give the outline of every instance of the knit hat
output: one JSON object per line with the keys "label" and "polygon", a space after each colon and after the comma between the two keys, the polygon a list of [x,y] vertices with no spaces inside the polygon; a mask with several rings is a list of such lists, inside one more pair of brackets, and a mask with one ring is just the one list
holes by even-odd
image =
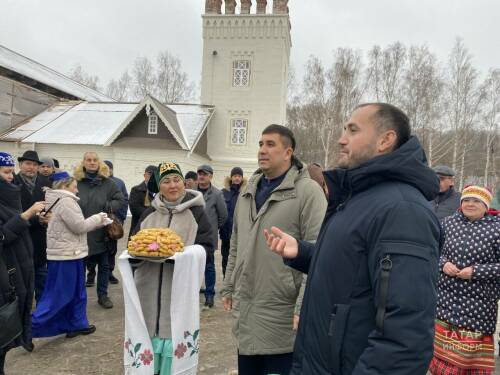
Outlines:
{"label": "knit hat", "polygon": [[238,167],[233,167],[235,168],[232,168],[231,172],[230,177],[233,177],[235,175],[239,175],[243,177],[243,172],[242,168]]}
{"label": "knit hat", "polygon": [[15,167],[15,162],[13,158],[10,154],[4,152],[0,152],[0,167]]}
{"label": "knit hat", "polygon": [[70,174],[68,172],[64,171],[60,172],[58,172],[53,174],[50,176],[50,180],[54,182],[71,178]]}
{"label": "knit hat", "polygon": [[164,162],[159,165],[157,170],[154,174],[154,179],[150,177],[148,184],[148,190],[154,193],[159,193],[159,186],[164,178],[172,174],[176,174],[180,176],[183,181],[184,177],[181,170],[179,165],[175,163],[171,162]]}
{"label": "knit hat", "polygon": [[479,200],[484,203],[488,210],[491,205],[493,197],[491,192],[486,188],[474,185],[469,185],[471,186],[466,186],[462,192],[461,199],[461,203],[465,199],[470,198],[474,198]]}
{"label": "knit hat", "polygon": [[113,164],[112,162],[108,160],[104,160],[104,162],[108,167],[109,169],[113,170],[114,168],[113,169]]}
{"label": "knit hat", "polygon": [[198,177],[196,172],[192,171],[188,171],[185,176],[185,180],[190,179],[197,180]]}
{"label": "knit hat", "polygon": [[52,158],[47,157],[45,158],[41,158],[40,160],[42,163],[42,165],[46,165],[52,168],[55,168],[54,161]]}

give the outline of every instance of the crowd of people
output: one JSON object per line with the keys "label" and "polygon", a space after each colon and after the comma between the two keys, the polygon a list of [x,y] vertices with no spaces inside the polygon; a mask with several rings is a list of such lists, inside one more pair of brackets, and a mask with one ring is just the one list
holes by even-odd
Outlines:
{"label": "crowd of people", "polygon": [[[129,237],[147,228],[170,228],[180,235],[185,246],[200,245],[204,250],[204,286],[187,283],[204,294],[206,310],[216,305],[215,251],[220,248],[222,257],[221,304],[232,317],[239,375],[297,374],[411,374],[456,375],[494,373],[494,339],[500,293],[500,213],[492,208],[493,194],[486,186],[468,185],[460,192],[455,190],[454,169],[442,165],[431,169],[418,139],[412,135],[408,118],[400,109],[385,103],[368,103],[355,108],[339,141],[338,167],[324,172],[319,164],[304,165],[295,155],[296,139],[289,128],[272,124],[262,132],[257,155],[259,168],[248,179],[240,166],[232,167],[220,191],[213,183],[214,169],[208,163],[184,174],[175,159],[145,167],[143,180],[128,192],[124,182],[113,174],[113,162],[100,159],[96,152],[87,152],[73,172],[61,171],[55,158],[40,158],[35,151],[26,151],[16,162],[9,153],[0,152],[0,375],[3,371],[7,351],[18,346],[33,352],[32,338],[65,334],[67,338],[95,333],[96,327],[87,321],[87,289],[96,286],[98,304],[107,310],[114,307],[108,293],[108,283],[120,283],[114,272],[118,238],[110,235],[107,225],[123,225],[130,209],[131,223]],[[176,261],[170,258],[161,263],[129,258],[141,310],[153,352],[144,354],[153,374],[170,375],[185,349],[173,336],[172,291]],[[183,338],[192,337],[190,357],[198,358],[197,333],[186,331]]]}

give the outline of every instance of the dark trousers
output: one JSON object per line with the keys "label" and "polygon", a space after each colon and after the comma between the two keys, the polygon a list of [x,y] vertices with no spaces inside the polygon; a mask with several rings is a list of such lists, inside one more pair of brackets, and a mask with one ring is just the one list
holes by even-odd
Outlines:
{"label": "dark trousers", "polygon": [[5,362],[6,352],[1,349],[0,350],[0,375],[4,375],[4,370]]}
{"label": "dark trousers", "polygon": [[206,298],[215,296],[216,273],[215,269],[214,256],[210,256],[212,257],[207,258],[205,272],[205,296]]}
{"label": "dark trousers", "polygon": [[92,272],[95,278],[95,271],[96,265],[98,266],[97,279],[97,293],[98,297],[107,296],[110,271],[109,264],[109,256],[108,252],[103,252],[98,254],[87,257],[86,263],[87,269],[89,272],[88,278]]}
{"label": "dark trousers", "polygon": [[35,289],[34,288],[35,295],[35,299],[37,303],[41,299],[45,286],[47,275],[47,264],[42,264],[44,265],[35,265],[34,269],[34,273]]}
{"label": "dark trousers", "polygon": [[221,246],[222,264],[223,277],[225,280],[225,275],[228,261],[230,246],[230,240],[222,240]]}
{"label": "dark trousers", "polygon": [[[115,259],[117,252],[117,245],[118,241],[110,240],[107,241],[108,255],[108,259],[110,274],[111,275],[114,270],[115,266]],[[95,264],[91,264],[93,265],[87,263],[87,270],[88,270],[91,277],[95,278]]]}
{"label": "dark trousers", "polygon": [[250,355],[250,356],[238,354],[238,375],[267,375],[272,374],[287,375],[290,373],[293,359],[293,353],[284,353],[286,354],[266,355]]}
{"label": "dark trousers", "polygon": [[114,240],[109,240],[108,245],[109,265],[110,269],[110,273],[112,273],[114,271],[115,267],[115,259],[117,252],[117,247],[118,241]]}

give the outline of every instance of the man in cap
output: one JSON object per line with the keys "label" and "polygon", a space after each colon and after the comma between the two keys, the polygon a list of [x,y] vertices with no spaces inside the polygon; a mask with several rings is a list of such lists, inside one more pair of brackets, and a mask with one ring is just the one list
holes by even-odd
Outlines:
{"label": "man in cap", "polygon": [[185,176],[185,187],[188,189],[192,189],[196,190],[196,188],[198,177],[197,173],[193,171],[188,171]]}
{"label": "man in cap", "polygon": [[[216,188],[211,183],[213,176],[213,170],[211,166],[206,164],[201,166],[197,169],[198,179],[198,183],[197,190],[203,194],[206,203],[205,210],[213,228],[213,239],[214,249],[217,249],[218,239],[218,230],[223,226],[227,219],[228,214],[222,193]],[[207,257],[205,273],[205,306],[212,308],[214,303],[216,275],[214,257]]]}
{"label": "man in cap", "polygon": [[40,174],[48,178],[54,174],[55,170],[54,159],[46,157],[47,158],[42,158],[39,160],[43,163],[40,166],[39,170],[39,174]]}
{"label": "man in cap", "polygon": [[451,167],[440,165],[433,168],[440,181],[440,191],[437,197],[432,202],[434,211],[436,215],[440,220],[453,214],[459,208],[461,193],[454,191],[455,176],[455,172]]}
{"label": "man in cap", "polygon": [[[22,156],[18,158],[20,171],[14,178],[13,183],[21,188],[21,203],[23,211],[31,207],[35,202],[44,201],[45,198],[44,187],[50,187],[51,184],[48,178],[38,173],[42,162],[39,158],[37,152],[29,150],[25,152]],[[35,298],[38,302],[43,292],[47,273],[46,242],[46,226],[51,215],[34,216],[30,220],[30,234],[33,245],[34,253],[35,293]]]}
{"label": "man in cap", "polygon": [[150,179],[154,174],[157,169],[157,167],[153,165],[146,166],[146,168],[143,175],[144,179],[141,183],[135,186],[131,190],[129,200],[129,205],[132,216],[132,219],[129,236],[130,237],[134,231],[141,216],[146,209],[151,206],[151,203],[154,197],[154,194],[148,190],[148,183]]}
{"label": "man in cap", "polygon": [[241,189],[246,185],[246,181],[243,176],[243,170],[239,167],[235,167],[231,169],[230,177],[226,177],[224,184],[225,186],[222,190],[222,192],[228,213],[228,218],[225,224],[220,229],[221,247],[222,263],[223,277],[225,278],[226,269],[229,255],[230,244],[233,222],[234,211]]}

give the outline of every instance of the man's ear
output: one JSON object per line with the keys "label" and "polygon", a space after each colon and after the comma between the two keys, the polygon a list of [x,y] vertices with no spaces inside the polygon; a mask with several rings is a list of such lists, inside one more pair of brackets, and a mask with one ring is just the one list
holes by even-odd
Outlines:
{"label": "man's ear", "polygon": [[385,154],[391,152],[396,148],[397,142],[397,135],[395,131],[393,130],[390,130],[383,132],[380,136],[378,140],[377,149],[378,153],[383,154]]}

